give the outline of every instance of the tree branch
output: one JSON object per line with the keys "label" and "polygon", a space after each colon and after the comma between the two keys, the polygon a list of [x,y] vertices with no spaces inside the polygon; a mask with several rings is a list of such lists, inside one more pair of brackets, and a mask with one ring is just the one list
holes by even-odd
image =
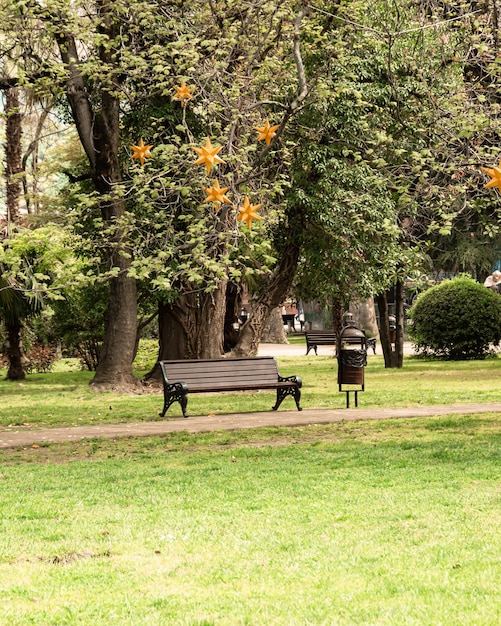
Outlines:
{"label": "tree branch", "polygon": [[[293,55],[295,60],[298,76],[298,85],[297,94],[293,101],[287,107],[284,116],[275,135],[269,144],[259,154],[256,161],[253,166],[253,170],[259,168],[267,156],[274,147],[283,133],[286,126],[290,118],[299,108],[308,95],[308,88],[303,60],[302,59],[300,43],[300,30],[302,21],[308,10],[306,6],[302,6],[294,21]],[[236,186],[248,180],[248,176],[244,179],[236,181]]]}
{"label": "tree branch", "polygon": [[93,126],[94,118],[92,108],[89,101],[83,77],[78,66],[78,55],[75,41],[73,37],[64,33],[59,33],[56,38],[62,61],[65,65],[68,71],[68,76],[66,82],[67,95],[81,142],[90,164],[93,171],[95,171],[96,161],[96,156],[93,135]]}

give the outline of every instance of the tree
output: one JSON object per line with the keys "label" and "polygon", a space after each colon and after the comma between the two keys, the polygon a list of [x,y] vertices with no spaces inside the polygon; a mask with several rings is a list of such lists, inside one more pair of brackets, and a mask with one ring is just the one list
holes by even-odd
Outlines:
{"label": "tree", "polygon": [[[59,99],[61,114],[71,115],[84,148],[95,194],[81,193],[79,223],[90,230],[101,279],[110,281],[109,314],[104,347],[94,382],[113,384],[131,380],[131,360],[136,340],[136,287],[153,290],[159,301],[161,356],[209,356],[221,354],[227,281],[237,283],[256,272],[268,276],[234,353],[254,354],[267,316],[290,289],[298,265],[305,294],[309,285],[339,307],[354,294],[369,295],[392,280],[401,280],[423,255],[418,240],[426,231],[451,220],[461,196],[461,184],[450,184],[454,175],[446,157],[449,143],[439,138],[452,136],[463,99],[448,97],[461,78],[456,65],[447,61],[460,36],[446,38],[446,23],[422,29],[426,16],[415,3],[358,2],[324,3],[308,8],[295,2],[260,1],[168,4],[121,1],[68,4],[62,0],[51,5],[6,3],[11,30],[17,29],[16,45],[5,52],[23,62],[23,80]],[[231,203],[203,203],[203,192],[215,179],[193,165],[193,150],[208,138],[221,145],[224,163],[217,165],[217,177],[231,195]],[[237,224],[238,206],[247,195],[267,220],[250,230]],[[151,159],[143,165],[131,160],[128,148],[142,137],[153,146]],[[267,144],[256,144],[256,131],[269,117],[276,133]],[[179,99],[173,89],[185,85],[188,97]],[[398,225],[402,252],[395,245]]]}
{"label": "tree", "polygon": [[[464,75],[452,59],[462,45],[460,29],[451,28],[449,17],[439,20],[428,4],[420,6],[408,2],[363,4],[352,2],[345,9],[337,7],[329,12],[337,36],[335,40],[326,35],[319,49],[331,57],[329,77],[321,85],[331,93],[326,110],[322,112],[320,128],[326,127],[325,136],[318,132],[315,138],[320,146],[312,146],[319,164],[317,168],[325,180],[326,163],[339,163],[352,178],[350,184],[355,196],[359,187],[356,180],[357,169],[365,168],[364,182],[379,181],[389,203],[393,205],[394,218],[386,215],[394,229],[398,225],[398,251],[394,246],[383,267],[372,259],[372,269],[385,269],[374,283],[363,288],[363,276],[370,277],[370,272],[360,274],[362,281],[359,286],[354,275],[351,280],[342,279],[341,254],[333,255],[333,275],[320,293],[332,294],[331,282],[348,294],[350,289],[360,295],[370,295],[380,289],[379,303],[382,343],[386,367],[401,366],[403,351],[403,280],[416,271],[425,269],[430,236],[433,232],[448,233],[452,222],[472,209],[465,192],[465,184],[458,172],[457,142],[470,120],[464,117]],[[394,350],[390,340],[387,304],[384,293],[390,281],[396,283],[397,305],[397,341]],[[356,234],[340,221],[333,224],[338,233],[344,234],[357,252]],[[318,254],[320,272],[306,271],[308,286],[326,271],[322,256]],[[351,265],[356,266],[356,254],[351,253]],[[371,247],[367,240],[363,245],[364,253]],[[338,311],[348,298],[343,295]],[[364,212],[358,209],[355,216],[363,216]],[[463,17],[465,13],[456,15],[452,21]],[[370,206],[379,200],[375,195]]]}
{"label": "tree", "polygon": [[[87,12],[72,3],[58,3],[47,6],[34,2],[21,6],[11,2],[5,9],[4,26],[17,33],[17,48],[8,51],[24,61],[24,80],[36,90],[58,96],[65,92],[72,117],[88,160],[91,175],[99,200],[102,218],[105,224],[118,224],[125,211],[125,204],[117,189],[122,180],[118,157],[119,147],[120,102],[119,87],[123,79],[116,62],[117,49],[120,39],[120,28],[127,25],[119,22],[123,6],[98,0]],[[107,255],[110,271],[107,325],[104,344],[94,382],[98,384],[133,384],[132,363],[136,338],[136,283],[128,274],[130,259],[127,252],[127,243],[118,225],[109,243]]]}
{"label": "tree", "polygon": [[[6,126],[5,149],[6,205],[6,228],[3,234],[5,238],[12,232],[15,226],[19,221],[19,205],[21,189],[20,173],[21,169],[21,150],[22,120],[18,87],[7,84],[4,89]],[[0,301],[0,306],[7,333],[7,353],[9,364],[7,378],[11,380],[21,380],[25,378],[22,359],[22,346],[21,337],[22,319],[30,314],[28,303],[21,293],[17,291],[5,280],[1,278],[0,287],[3,291]]]}
{"label": "tree", "polygon": [[[87,159],[101,212],[102,226],[101,250],[108,250],[104,261],[110,283],[109,315],[103,350],[94,382],[114,384],[131,380],[132,321],[135,317],[135,279],[145,268],[144,262],[133,254],[135,242],[129,237],[137,225],[134,221],[147,180],[139,193],[127,194],[123,176],[124,164],[119,122],[127,117],[134,118],[138,105],[158,96],[170,101],[174,82],[189,73],[199,80],[199,92],[202,96],[210,83],[205,80],[216,78],[213,90],[201,101],[208,106],[190,118],[198,127],[197,136],[203,126],[225,131],[220,135],[227,141],[230,170],[236,164],[235,141],[242,137],[237,122],[243,109],[255,106],[255,96],[242,100],[240,106],[228,108],[227,102],[237,102],[244,92],[246,81],[242,63],[258,66],[257,82],[263,85],[264,75],[259,73],[265,65],[270,46],[279,45],[282,24],[288,24],[289,7],[282,9],[274,2],[250,3],[242,10],[237,3],[217,8],[211,3],[204,4],[200,15],[187,13],[181,8],[154,3],[98,2],[82,5],[61,3],[49,7],[33,2],[22,8],[13,3],[7,6],[8,27],[18,32],[17,47],[7,50],[24,62],[24,79],[40,91],[47,90],[60,100],[64,92]],[[214,254],[205,256],[212,269],[206,277],[192,281],[194,262],[182,268],[167,268],[160,282],[171,284],[160,311],[167,310],[176,301],[187,314],[196,310],[203,316],[184,322],[184,336],[193,344],[189,349],[201,355],[208,337],[220,344],[221,314],[223,310],[228,246],[235,234],[235,214],[224,208],[212,233],[217,239],[209,243]],[[180,197],[174,212],[183,229],[186,225],[187,209],[194,200]],[[233,169],[231,187],[237,191],[249,180],[248,171]],[[177,123],[177,133],[193,139],[184,107],[181,121]],[[195,250],[198,246],[191,241],[174,239],[172,250]],[[238,39],[239,32],[255,32],[256,38]],[[266,147],[256,160],[259,166],[271,149]],[[227,43],[223,57],[219,52],[221,38]],[[220,302],[218,316],[211,313],[215,302]],[[172,206],[172,197],[168,193],[162,200]],[[260,19],[264,16],[273,21],[272,28]],[[193,211],[191,219],[194,224],[201,211]],[[254,133],[249,119],[244,131]],[[222,86],[226,92],[211,100]],[[187,191],[176,184],[175,193]],[[149,277],[157,272],[154,267],[147,272]],[[141,125],[136,123],[133,132],[141,131]],[[241,52],[245,40],[247,56]],[[193,65],[198,64],[199,72],[193,72]],[[280,104],[288,117],[287,105]],[[206,332],[215,323],[215,332]],[[221,349],[215,344],[209,351]],[[176,321],[183,319],[179,310]],[[234,86],[233,76],[240,78]]]}
{"label": "tree", "polygon": [[[134,220],[141,214],[141,230],[147,233],[150,249],[134,255],[132,271],[155,284],[159,295],[160,358],[219,356],[222,352],[225,303],[227,281],[239,282],[252,274],[266,272],[272,258],[262,227],[238,229],[238,205],[253,193],[272,207],[281,193],[286,174],[279,172],[284,161],[277,149],[283,129],[307,93],[299,51],[299,29],[302,16],[300,11],[291,25],[290,6],[278,7],[276,2],[255,3],[249,2],[245,11],[236,10],[236,3],[199,13],[200,19],[192,24],[190,33],[183,37],[183,57],[177,69],[178,75],[184,70],[184,57],[197,60],[197,71],[188,66],[190,89],[195,95],[186,102],[171,104],[172,96],[155,91],[125,118],[133,132],[145,133],[154,129],[159,145],[155,147],[147,171],[131,169],[135,189],[145,190],[135,195]],[[218,166],[217,175],[231,191],[232,201],[219,206],[204,206],[200,189],[208,189],[212,181],[200,167],[197,172],[187,154],[206,138],[219,141],[223,150],[224,164]],[[292,97],[279,101],[266,96],[268,91],[289,90],[290,67],[274,85],[267,85],[264,70],[277,62],[269,53],[278,47],[281,58],[293,57],[299,86]],[[240,336],[240,344],[249,336],[255,351],[267,314],[278,304],[294,275],[289,271],[269,302],[254,307],[253,321]],[[275,138],[257,150],[255,127],[264,119],[260,110],[271,106],[278,109],[280,115]],[[263,205],[263,214],[273,215],[274,211]],[[154,195],[145,191],[151,184],[155,185]],[[158,222],[159,213],[166,219],[164,224]],[[279,43],[278,34],[285,35],[283,44]],[[277,162],[267,166],[270,155]],[[257,325],[257,311],[263,312]],[[236,37],[244,31],[247,37]],[[274,291],[266,289],[267,297]],[[179,83],[186,77],[181,73]]]}
{"label": "tree", "polygon": [[[13,381],[24,380],[26,375],[23,365],[23,356],[21,334],[22,326],[25,319],[37,312],[38,308],[36,301],[30,300],[24,296],[22,290],[11,281],[6,280],[0,273],[0,319],[4,322],[6,330],[6,348],[8,363],[8,369],[6,378]],[[1,263],[0,265],[0,271],[3,270]]]}
{"label": "tree", "polygon": [[21,191],[21,182],[20,178],[21,166],[21,147],[22,125],[22,117],[20,106],[19,88],[16,86],[8,86],[4,89],[5,99],[5,114],[6,124],[5,155],[6,201],[7,223],[7,233],[11,227],[19,221],[19,206]]}
{"label": "tree", "polygon": [[461,79],[461,90],[455,97],[461,99],[462,113],[456,120],[456,134],[450,140],[448,158],[453,181],[458,192],[446,228],[434,227],[429,234],[432,246],[429,252],[435,267],[451,272],[468,272],[477,277],[484,277],[490,273],[500,257],[499,199],[495,194],[484,189],[482,184],[488,180],[480,171],[481,164],[490,167],[499,163],[499,148],[501,133],[499,114],[499,22],[497,3],[491,0],[485,3],[467,2],[454,4],[449,7],[438,4],[431,9],[435,19],[450,19],[453,15],[456,20],[451,23],[449,37],[455,41],[454,51],[444,61],[456,68],[456,72]]}
{"label": "tree", "polygon": [[79,270],[75,263],[72,247],[74,240],[61,228],[50,225],[35,231],[20,226],[7,238],[0,242],[0,319],[4,322],[7,333],[7,354],[9,362],[7,378],[11,380],[21,380],[25,378],[21,337],[21,331],[25,322],[39,313],[49,300],[60,297],[61,286],[79,279]]}

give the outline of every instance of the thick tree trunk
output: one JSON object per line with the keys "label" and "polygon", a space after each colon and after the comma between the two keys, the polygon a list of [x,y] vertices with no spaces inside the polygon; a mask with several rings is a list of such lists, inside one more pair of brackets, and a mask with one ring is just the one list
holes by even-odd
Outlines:
{"label": "thick tree trunk", "polygon": [[393,345],[391,339],[389,319],[388,304],[386,292],[377,296],[376,300],[379,312],[379,325],[380,339],[386,368],[403,368],[404,311],[403,302],[403,282],[398,282],[395,289],[396,299],[396,323],[395,344]]}
{"label": "thick tree trunk", "polygon": [[[207,294],[199,294],[187,289],[183,295],[174,303],[159,303],[158,317],[159,331],[159,345],[158,360],[171,360],[217,358],[224,356],[223,344],[226,302],[226,281],[222,281],[216,290]],[[152,371],[146,375],[145,380],[161,380],[160,371],[157,363]]]}
{"label": "thick tree trunk", "polygon": [[22,116],[20,110],[19,90],[16,86],[5,90],[5,109],[6,125],[5,129],[6,137],[5,145],[6,159],[5,169],[6,183],[6,199],[7,223],[9,227],[19,221],[19,204],[21,192],[21,148],[22,126]]}
{"label": "thick tree trunk", "polygon": [[[103,198],[100,207],[105,226],[117,225],[125,212],[125,204],[122,198],[115,196],[114,191],[122,181],[118,157],[120,130],[120,113],[118,96],[104,85],[90,97],[91,89],[87,90],[86,78],[81,74],[78,60],[79,52],[73,35],[62,31],[57,38],[60,54],[67,71],[67,96],[78,133],[89,163],[95,188]],[[139,384],[132,371],[132,364],[135,352],[137,327],[137,293],[135,280],[127,276],[130,265],[130,252],[127,248],[127,236],[118,225],[112,240],[108,244],[108,267],[118,270],[118,274],[110,280],[105,335],[97,369],[91,384],[95,386],[122,388]],[[116,31],[112,4],[103,2],[101,6],[101,16],[100,31],[112,41]],[[101,60],[106,63],[113,63],[113,50],[104,45],[99,52]]]}
{"label": "thick tree trunk", "polygon": [[26,376],[23,366],[23,357],[21,337],[21,331],[22,327],[21,323],[6,322],[7,338],[7,354],[9,365],[6,378],[13,381],[24,380]]}
{"label": "thick tree trunk", "polygon": [[195,298],[190,295],[184,295],[179,298],[177,302],[173,303],[159,303],[158,314],[159,344],[158,360],[180,360],[190,358],[194,356],[190,351],[188,339],[194,331],[195,320],[191,312],[196,306]]}
{"label": "thick tree trunk", "polygon": [[287,344],[288,342],[287,335],[285,331],[281,310],[277,307],[271,311],[268,321],[264,328],[261,338],[261,343],[268,343]]}
{"label": "thick tree trunk", "polygon": [[350,305],[350,309],[358,322],[358,326],[362,329],[371,333],[373,336],[377,336],[378,332],[377,322],[375,310],[374,299],[372,297],[367,300]]}
{"label": "thick tree trunk", "polygon": [[343,316],[345,311],[345,307],[344,303],[338,300],[334,300],[331,305],[332,320],[333,328],[334,332],[339,335],[342,329],[343,325]]}
{"label": "thick tree trunk", "polygon": [[224,326],[226,306],[226,295],[227,281],[225,280],[219,284],[217,289],[208,294],[203,294],[200,298],[200,302],[198,318],[197,331],[195,337],[196,342],[194,347],[195,349],[196,358],[218,358],[224,355],[224,349],[223,345],[224,335]]}
{"label": "thick tree trunk", "polygon": [[102,386],[116,388],[124,388],[138,385],[139,381],[134,376],[132,372],[132,364],[135,353],[137,326],[137,309],[136,282],[124,274],[110,280],[104,340],[94,378],[90,381],[93,386]]}
{"label": "thick tree trunk", "polygon": [[[127,274],[131,263],[128,253],[126,236],[118,227],[109,248],[109,265],[119,270],[118,275],[109,280],[108,302],[103,345],[95,375],[90,384],[97,386],[125,387],[130,385],[134,386],[139,384],[132,371],[132,364],[135,354],[137,331],[137,294],[136,281]],[[114,145],[110,145],[106,135],[98,135],[95,142],[99,149],[94,178],[96,189],[103,194],[113,194],[113,185],[121,183],[121,175]],[[125,204],[121,199],[102,201],[101,212],[106,224],[115,224],[125,214]],[[113,116],[116,124],[118,124],[118,110]],[[97,132],[99,132],[100,124],[96,124]]]}
{"label": "thick tree trunk", "polygon": [[240,331],[239,342],[232,352],[232,356],[238,357],[243,356],[256,356],[262,334],[271,313],[285,298],[292,284],[296,270],[300,249],[296,243],[291,243],[281,254],[279,262],[275,270],[272,274],[266,288],[254,307],[249,318]]}
{"label": "thick tree trunk", "polygon": [[[21,162],[22,116],[20,110],[19,90],[16,86],[5,90],[5,114],[6,118],[5,139],[5,165],[6,189],[7,237],[11,229],[11,226],[19,221],[20,213],[19,207],[21,191],[21,182],[20,178]],[[23,355],[21,337],[22,322],[20,317],[16,319],[7,319],[5,323],[8,347],[7,354],[9,365],[7,375],[7,380],[24,380],[26,376],[23,366]]]}

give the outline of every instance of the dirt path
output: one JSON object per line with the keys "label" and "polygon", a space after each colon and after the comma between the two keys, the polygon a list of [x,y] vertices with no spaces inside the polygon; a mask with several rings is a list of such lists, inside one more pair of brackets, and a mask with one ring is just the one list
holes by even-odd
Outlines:
{"label": "dirt path", "polygon": [[293,426],[334,423],[344,421],[393,419],[438,416],[454,414],[470,414],[490,412],[501,412],[501,401],[491,403],[419,406],[404,408],[386,408],[380,409],[358,408],[329,410],[306,409],[302,411],[290,410],[209,416],[194,416],[187,419],[175,418],[146,422],[56,428],[43,430],[25,429],[18,427],[9,427],[0,429],[0,449],[35,446],[63,442],[73,442],[86,439],[153,436],[184,431],[194,433],[221,430],[233,430],[275,426]]}

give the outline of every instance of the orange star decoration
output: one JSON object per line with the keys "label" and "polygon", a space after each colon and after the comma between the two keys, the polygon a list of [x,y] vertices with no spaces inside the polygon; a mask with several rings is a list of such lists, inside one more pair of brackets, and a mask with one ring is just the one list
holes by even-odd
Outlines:
{"label": "orange star decoration", "polygon": [[251,224],[252,220],[260,220],[263,218],[257,214],[257,211],[263,204],[251,205],[248,196],[245,196],[244,202],[242,207],[240,207],[239,212],[237,219],[240,221],[246,221],[249,229],[251,229]]}
{"label": "orange star decoration", "polygon": [[141,138],[138,145],[133,145],[129,147],[133,150],[132,158],[140,160],[141,165],[143,165],[146,158],[151,158],[151,153],[150,151],[153,146],[151,145],[145,145],[142,138]]}
{"label": "orange star decoration", "polygon": [[216,202],[216,211],[218,211],[220,203],[226,203],[231,204],[230,200],[224,195],[228,191],[229,187],[222,188],[220,187],[218,179],[216,178],[212,187],[204,188],[204,191],[208,194],[206,199],[204,201],[205,203],[210,202]]}
{"label": "orange star decoration", "polygon": [[187,100],[191,99],[193,97],[191,93],[194,88],[192,87],[188,87],[185,82],[182,82],[180,86],[174,86],[176,93],[173,98],[180,101],[183,108]]}
{"label": "orange star decoration", "polygon": [[492,178],[489,182],[484,185],[485,188],[489,188],[496,187],[501,191],[501,160],[499,166],[492,168],[486,168],[482,167],[481,169],[488,174]]}
{"label": "orange star decoration", "polygon": [[192,147],[200,156],[194,163],[198,165],[201,164],[205,164],[208,175],[209,174],[213,165],[217,163],[224,163],[224,161],[219,157],[217,155],[222,148],[222,146],[213,147],[209,138],[207,136],[205,146],[197,147]]}
{"label": "orange star decoration", "polygon": [[261,127],[253,127],[259,134],[257,138],[258,141],[263,140],[266,142],[266,145],[269,145],[271,141],[276,134],[276,132],[279,127],[279,125],[270,126],[268,119],[266,119],[265,125]]}

